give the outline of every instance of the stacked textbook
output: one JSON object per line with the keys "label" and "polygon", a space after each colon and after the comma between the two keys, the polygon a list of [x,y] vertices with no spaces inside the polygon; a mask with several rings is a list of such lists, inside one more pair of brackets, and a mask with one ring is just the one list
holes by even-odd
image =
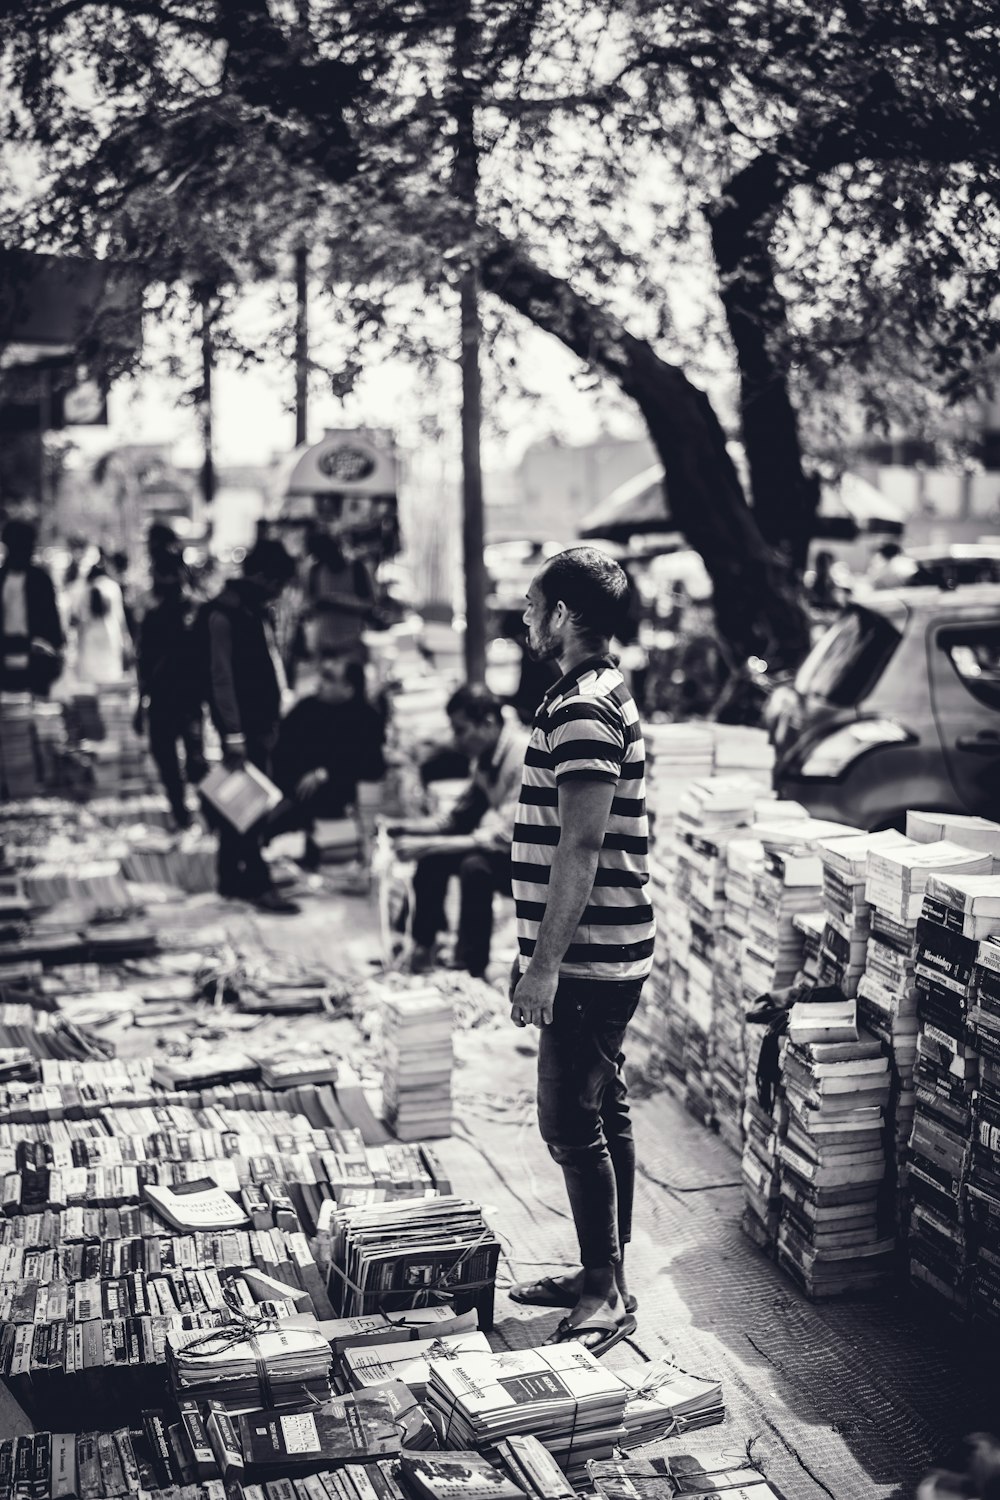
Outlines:
{"label": "stacked textbook", "polygon": [[798,1002],[790,1010],[787,1042],[782,1059],[782,1079],[788,1114],[785,1136],[779,1147],[781,1218],[777,1241],[779,1261],[815,1298],[875,1286],[890,1270],[893,1240],[880,1238],[878,1209],[885,1168],[882,1115],[889,1101],[890,1078],[887,1059],[878,1040],[857,1030],[854,999]]}
{"label": "stacked textbook", "polygon": [[450,1003],[435,989],[388,992],[384,1000],[384,1068],[383,1097],[385,1118],[399,1139],[409,1141],[449,1136],[451,1132],[451,1093],[453,1013]]}
{"label": "stacked textbook", "polygon": [[430,1361],[428,1404],[437,1415],[446,1446],[475,1448],[495,1458],[499,1441],[512,1435],[532,1433],[549,1449],[571,1482],[584,1477],[587,1461],[607,1457],[625,1436],[624,1413],[631,1387],[620,1376],[604,1367],[587,1349],[573,1343],[497,1354],[477,1354]]}

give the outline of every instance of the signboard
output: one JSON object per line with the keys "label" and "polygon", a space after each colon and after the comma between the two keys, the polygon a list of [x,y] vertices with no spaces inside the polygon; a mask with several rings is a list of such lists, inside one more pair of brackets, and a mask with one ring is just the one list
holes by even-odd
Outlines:
{"label": "signboard", "polygon": [[395,497],[398,483],[398,462],[390,433],[366,429],[330,429],[318,443],[297,453],[285,490],[289,502],[283,506],[284,514],[304,512],[297,502],[303,496],[318,502],[320,496],[356,497]]}

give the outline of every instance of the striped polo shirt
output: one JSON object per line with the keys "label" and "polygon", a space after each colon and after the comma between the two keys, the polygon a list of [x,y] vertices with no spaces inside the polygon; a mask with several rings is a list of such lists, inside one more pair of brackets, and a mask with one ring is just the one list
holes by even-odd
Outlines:
{"label": "striped polo shirt", "polygon": [[613,782],[615,792],[591,897],[560,965],[561,976],[616,982],[646,977],[651,971],[655,931],[653,911],[648,896],[648,824],[645,805],[644,748],[637,708],[613,657],[597,655],[578,664],[548,691],[536,714],[526,755],[511,854],[521,970],[525,970],[535,947],[539,927],[545,911],[554,848],[560,841],[558,786],[573,779]]}

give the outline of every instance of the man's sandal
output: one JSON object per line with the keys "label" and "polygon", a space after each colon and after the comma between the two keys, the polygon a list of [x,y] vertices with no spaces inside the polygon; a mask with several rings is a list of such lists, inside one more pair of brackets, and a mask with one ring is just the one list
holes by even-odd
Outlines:
{"label": "man's sandal", "polygon": [[[516,1283],[507,1290],[511,1300],[519,1304],[553,1308],[573,1309],[580,1300],[580,1294],[567,1287],[566,1283],[550,1276],[544,1276],[536,1280]],[[630,1292],[623,1300],[627,1313],[634,1314],[637,1309],[637,1300]]]}
{"label": "man's sandal", "polygon": [[[608,1320],[589,1319],[577,1325],[571,1324],[568,1318],[561,1320],[554,1334],[546,1343],[553,1344],[581,1343],[595,1358],[599,1358],[617,1344],[635,1332],[638,1323],[634,1316],[628,1315],[619,1323]],[[596,1334],[600,1336],[595,1343],[583,1343],[583,1337],[588,1334]]]}

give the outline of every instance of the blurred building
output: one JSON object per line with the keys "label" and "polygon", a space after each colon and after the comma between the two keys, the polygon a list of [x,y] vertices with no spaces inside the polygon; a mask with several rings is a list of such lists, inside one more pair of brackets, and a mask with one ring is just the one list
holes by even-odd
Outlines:
{"label": "blurred building", "polygon": [[542,541],[568,541],[577,535],[579,522],[591,509],[625,482],[657,463],[657,455],[648,437],[624,439],[603,432],[590,442],[569,445],[553,435],[528,447],[518,465],[511,470],[490,472],[485,476],[486,528],[490,541],[526,538]]}

